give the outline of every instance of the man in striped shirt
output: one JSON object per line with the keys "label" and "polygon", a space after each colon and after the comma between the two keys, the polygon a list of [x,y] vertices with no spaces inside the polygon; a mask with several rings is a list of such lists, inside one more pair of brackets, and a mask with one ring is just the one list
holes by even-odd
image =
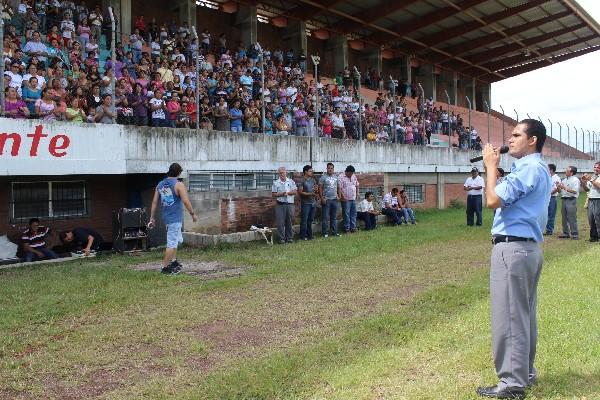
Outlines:
{"label": "man in striped shirt", "polygon": [[31,218],[29,221],[29,228],[22,233],[21,238],[25,254],[24,257],[24,262],[30,262],[40,260],[45,258],[50,259],[58,258],[58,255],[50,249],[46,247],[46,237],[50,230],[48,227],[41,226],[39,218]]}

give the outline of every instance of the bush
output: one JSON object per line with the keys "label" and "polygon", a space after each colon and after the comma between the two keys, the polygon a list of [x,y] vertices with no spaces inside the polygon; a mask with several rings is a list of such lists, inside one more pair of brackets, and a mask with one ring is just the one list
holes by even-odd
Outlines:
{"label": "bush", "polygon": [[466,206],[464,202],[458,199],[452,199],[451,201],[450,199],[449,208],[452,209],[464,209]]}

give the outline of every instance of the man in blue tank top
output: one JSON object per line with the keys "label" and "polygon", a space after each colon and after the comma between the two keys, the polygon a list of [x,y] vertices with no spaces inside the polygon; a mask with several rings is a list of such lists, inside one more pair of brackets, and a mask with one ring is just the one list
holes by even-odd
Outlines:
{"label": "man in blue tank top", "polygon": [[178,274],[181,270],[181,265],[176,258],[176,254],[178,245],[183,242],[182,232],[183,216],[183,205],[191,215],[193,221],[197,222],[197,217],[189,200],[186,188],[178,179],[182,171],[182,167],[178,163],[174,163],[170,165],[166,178],[160,181],[156,188],[152,203],[149,228],[155,224],[155,213],[160,200],[162,217],[167,229],[167,244],[161,272],[167,274]]}

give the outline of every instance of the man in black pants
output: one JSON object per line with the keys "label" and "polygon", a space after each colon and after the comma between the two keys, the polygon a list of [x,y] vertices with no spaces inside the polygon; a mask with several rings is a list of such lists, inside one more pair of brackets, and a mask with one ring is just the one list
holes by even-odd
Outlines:
{"label": "man in black pants", "polygon": [[89,228],[79,227],[73,229],[69,231],[65,231],[60,234],[60,238],[63,243],[73,243],[82,248],[84,253],[84,255],[88,256],[92,250],[96,251],[100,250],[103,239],[101,235],[97,232]]}
{"label": "man in black pants", "polygon": [[479,174],[479,170],[474,166],[471,171],[471,177],[467,178],[464,185],[464,190],[468,192],[467,201],[467,226],[474,226],[474,213],[476,216],[476,226],[482,226],[482,201],[483,189],[485,185],[483,178]]}

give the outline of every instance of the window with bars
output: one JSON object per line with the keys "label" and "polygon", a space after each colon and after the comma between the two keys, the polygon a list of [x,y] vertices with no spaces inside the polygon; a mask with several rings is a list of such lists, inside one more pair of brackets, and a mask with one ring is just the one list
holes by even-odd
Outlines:
{"label": "window with bars", "polygon": [[404,185],[402,186],[405,190],[408,197],[410,203],[424,203],[425,199],[425,185],[421,184],[417,184],[413,185]]}
{"label": "window with bars", "polygon": [[277,177],[277,173],[273,171],[245,172],[217,171],[197,172],[189,171],[189,191],[229,191],[270,190],[273,182]]}
{"label": "window with bars", "polygon": [[85,181],[44,181],[40,182],[14,182],[11,184],[10,211],[10,219],[12,223],[19,223],[26,222],[31,218],[35,217],[47,219],[62,219],[74,217],[83,217],[88,215],[89,211],[89,199]]}

